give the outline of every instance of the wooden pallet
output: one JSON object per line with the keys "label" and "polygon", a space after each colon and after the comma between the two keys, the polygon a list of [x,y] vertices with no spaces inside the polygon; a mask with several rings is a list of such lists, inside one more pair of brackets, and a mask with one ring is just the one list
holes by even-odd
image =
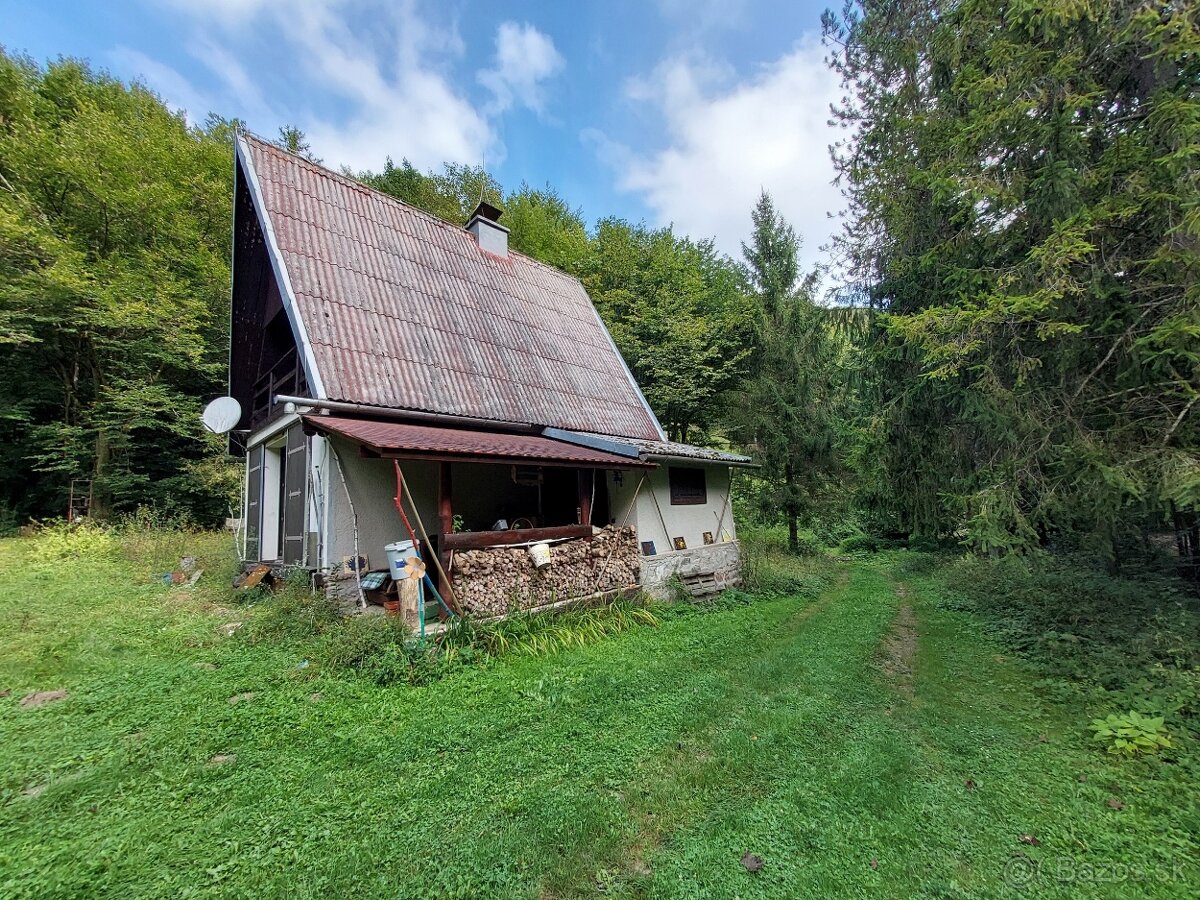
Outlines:
{"label": "wooden pallet", "polygon": [[724,588],[718,583],[715,571],[705,573],[697,573],[681,576],[681,580],[688,591],[692,596],[699,597],[720,593]]}

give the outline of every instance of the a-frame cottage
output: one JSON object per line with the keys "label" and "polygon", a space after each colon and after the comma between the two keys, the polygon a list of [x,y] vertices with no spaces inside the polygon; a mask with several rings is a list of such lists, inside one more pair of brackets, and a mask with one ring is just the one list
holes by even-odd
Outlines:
{"label": "a-frame cottage", "polygon": [[[462,608],[482,615],[641,586],[661,595],[673,581],[700,593],[736,582],[740,564],[730,500],[731,467],[751,464],[746,457],[669,442],[579,281],[509,249],[498,211],[483,203],[466,227],[453,225],[250,135],[236,141],[230,391],[244,410],[235,443],[247,454],[243,549],[246,560],[308,567],[336,583],[358,557],[371,569],[387,569],[385,547],[410,536],[394,503],[400,468],[415,515],[428,526],[427,560],[437,553]],[[538,570],[526,550],[532,543],[549,543],[551,563]]]}

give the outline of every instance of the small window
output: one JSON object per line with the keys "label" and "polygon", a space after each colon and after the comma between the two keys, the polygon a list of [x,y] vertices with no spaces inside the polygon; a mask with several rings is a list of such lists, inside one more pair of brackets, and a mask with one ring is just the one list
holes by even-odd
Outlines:
{"label": "small window", "polygon": [[707,501],[705,470],[700,468],[683,468],[669,467],[668,472],[670,491],[670,504],[675,505],[704,505]]}

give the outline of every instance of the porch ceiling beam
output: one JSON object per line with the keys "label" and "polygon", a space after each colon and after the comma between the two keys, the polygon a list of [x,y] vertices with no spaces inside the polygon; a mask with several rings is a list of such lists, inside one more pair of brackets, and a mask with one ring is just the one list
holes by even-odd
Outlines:
{"label": "porch ceiling beam", "polygon": [[[464,463],[514,465],[565,468],[581,470],[591,470],[595,466],[573,461],[560,461],[529,457],[491,456],[472,454],[446,454],[398,451],[393,451],[362,445],[363,449],[369,452],[373,456],[389,459]],[[608,469],[647,469],[658,468],[657,464],[638,463],[631,460],[629,465],[606,464],[601,468]]]}

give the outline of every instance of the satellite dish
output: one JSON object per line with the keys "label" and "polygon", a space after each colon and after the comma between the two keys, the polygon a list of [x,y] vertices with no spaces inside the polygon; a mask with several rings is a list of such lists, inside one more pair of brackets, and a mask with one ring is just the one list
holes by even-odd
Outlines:
{"label": "satellite dish", "polygon": [[209,403],[202,414],[202,421],[205,427],[214,434],[225,434],[232,430],[240,421],[242,414],[240,403],[232,397],[226,396],[216,399]]}

